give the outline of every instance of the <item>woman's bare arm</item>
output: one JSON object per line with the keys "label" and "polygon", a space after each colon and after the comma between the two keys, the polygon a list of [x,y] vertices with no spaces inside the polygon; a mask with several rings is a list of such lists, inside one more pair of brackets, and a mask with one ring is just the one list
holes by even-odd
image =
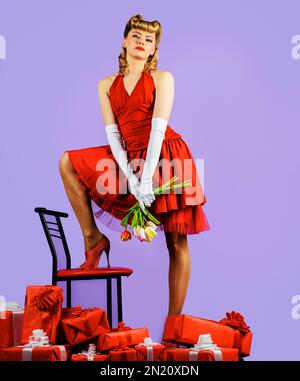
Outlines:
{"label": "woman's bare arm", "polygon": [[112,124],[116,124],[117,123],[113,112],[111,106],[110,99],[108,94],[108,90],[111,85],[112,82],[111,77],[107,77],[98,81],[98,96],[101,108],[101,112],[104,125]]}
{"label": "woman's bare arm", "polygon": [[162,71],[157,73],[155,77],[155,85],[156,89],[155,102],[153,113],[153,117],[159,117],[164,119],[168,121],[170,117],[172,109],[174,97],[174,79],[172,74],[168,71]]}

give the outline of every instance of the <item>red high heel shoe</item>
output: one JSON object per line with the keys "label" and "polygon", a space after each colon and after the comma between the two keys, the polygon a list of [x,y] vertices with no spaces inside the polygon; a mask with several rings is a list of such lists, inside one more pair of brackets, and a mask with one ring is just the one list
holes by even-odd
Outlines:
{"label": "red high heel shoe", "polygon": [[96,269],[98,265],[102,252],[105,251],[107,259],[108,265],[107,267],[110,267],[109,255],[110,249],[110,242],[108,238],[103,234],[101,238],[96,245],[85,252],[86,260],[83,264],[79,265],[82,270]]}

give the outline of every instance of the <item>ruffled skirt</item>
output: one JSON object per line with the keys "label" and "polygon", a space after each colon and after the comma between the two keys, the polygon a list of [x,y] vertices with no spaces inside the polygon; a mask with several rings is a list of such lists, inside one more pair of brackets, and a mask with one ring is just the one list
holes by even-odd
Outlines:
{"label": "ruffled skirt", "polygon": [[[181,137],[163,141],[160,159],[162,164],[158,165],[153,176],[153,184],[154,188],[162,185],[175,175],[178,177],[177,183],[192,179],[192,187],[178,189],[156,196],[156,198],[148,209],[161,223],[156,231],[175,232],[182,234],[195,234],[211,229],[202,207],[206,202],[199,179],[193,157],[188,147]],[[119,222],[127,213],[128,209],[137,202],[136,198],[129,192],[127,180],[114,158],[109,145],[100,146],[71,150],[67,150],[72,165],[77,175],[78,180],[96,205],[96,210],[92,211],[97,220],[112,230],[121,232],[125,229]],[[142,173],[144,160],[146,159],[147,148],[138,150],[128,150],[128,158],[135,166],[135,172],[139,178]]]}

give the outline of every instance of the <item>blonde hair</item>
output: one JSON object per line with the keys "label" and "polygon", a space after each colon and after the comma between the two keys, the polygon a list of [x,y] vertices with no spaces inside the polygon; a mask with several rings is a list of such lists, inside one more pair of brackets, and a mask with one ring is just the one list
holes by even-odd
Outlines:
{"label": "blonde hair", "polygon": [[[150,21],[144,21],[141,15],[137,14],[137,15],[132,16],[126,24],[123,36],[126,39],[129,33],[133,29],[139,29],[151,33],[155,33],[155,50],[154,54],[149,56],[146,62],[144,67],[144,71],[148,71],[157,69],[158,57],[159,59],[158,52],[158,46],[160,42],[162,34],[162,27],[158,20]],[[129,70],[129,66],[126,57],[126,48],[122,46],[122,50],[118,57],[119,63],[119,74],[128,74]]]}

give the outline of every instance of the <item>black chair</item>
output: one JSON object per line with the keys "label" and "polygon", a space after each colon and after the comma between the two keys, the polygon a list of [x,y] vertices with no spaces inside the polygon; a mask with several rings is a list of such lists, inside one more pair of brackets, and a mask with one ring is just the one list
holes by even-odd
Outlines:
{"label": "black chair", "polygon": [[[122,322],[122,297],[121,276],[130,276],[133,272],[133,270],[129,268],[113,267],[100,267],[96,269],[88,270],[83,270],[79,268],[71,268],[71,259],[69,250],[61,221],[61,217],[67,218],[69,214],[53,210],[49,210],[43,207],[37,207],[33,210],[38,213],[49,245],[53,260],[52,271],[52,285],[56,285],[58,281],[66,281],[67,299],[67,307],[71,307],[71,281],[77,280],[106,279],[107,287],[107,316],[111,328],[112,326],[112,279],[116,277],[117,283],[117,300],[118,322]],[[64,262],[64,268],[58,269],[59,262]],[[59,245],[61,247],[62,255],[59,251]],[[52,221],[48,220],[52,218]]]}

